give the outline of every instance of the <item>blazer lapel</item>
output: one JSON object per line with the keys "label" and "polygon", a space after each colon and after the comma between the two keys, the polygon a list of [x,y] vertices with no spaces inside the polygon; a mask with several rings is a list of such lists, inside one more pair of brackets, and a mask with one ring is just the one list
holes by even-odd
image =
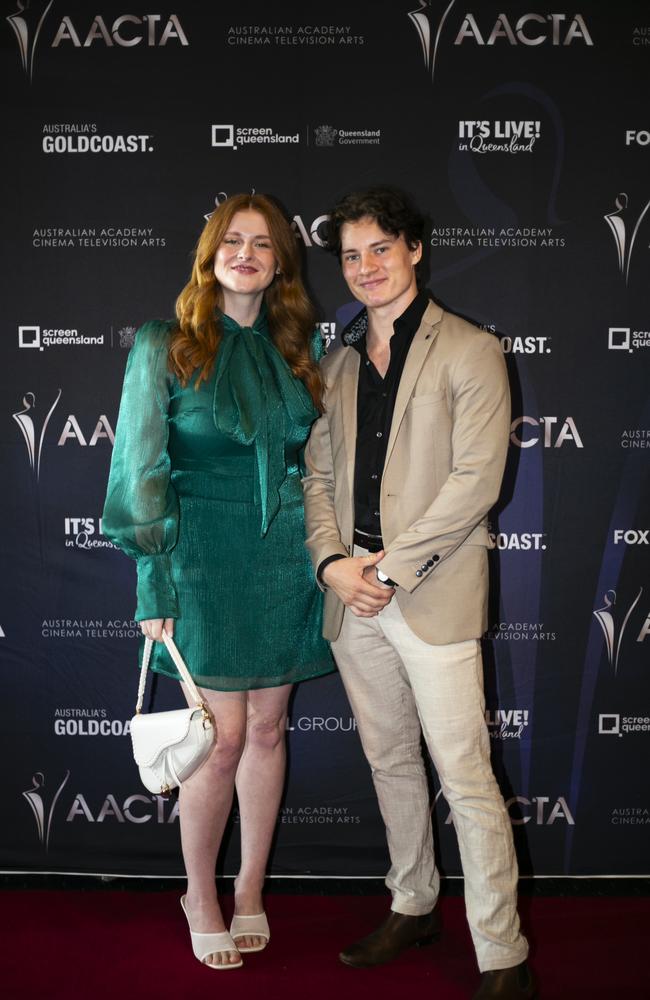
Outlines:
{"label": "blazer lapel", "polygon": [[349,495],[353,497],[353,488],[357,427],[357,394],[360,357],[358,351],[351,347],[346,349],[346,358],[338,380],[340,391],[340,402],[342,421],[342,428],[346,459]]}
{"label": "blazer lapel", "polygon": [[425,312],[420,325],[412,341],[404,366],[396,399],[386,453],[385,467],[389,461],[405,411],[424,363],[437,336],[440,322],[443,314],[442,309],[435,302],[430,302]]}

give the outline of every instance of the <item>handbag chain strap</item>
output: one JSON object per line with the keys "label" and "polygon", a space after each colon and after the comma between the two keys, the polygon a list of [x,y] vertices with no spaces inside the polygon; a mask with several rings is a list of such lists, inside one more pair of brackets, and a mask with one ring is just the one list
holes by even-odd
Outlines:
{"label": "handbag chain strap", "polygon": [[[192,697],[198,707],[206,711],[206,707],[200,694],[172,638],[163,630],[162,636],[166,647],[183,681],[187,686]],[[136,714],[140,714],[142,708],[149,664],[153,647],[153,640],[146,636],[140,675],[136,708]]]}

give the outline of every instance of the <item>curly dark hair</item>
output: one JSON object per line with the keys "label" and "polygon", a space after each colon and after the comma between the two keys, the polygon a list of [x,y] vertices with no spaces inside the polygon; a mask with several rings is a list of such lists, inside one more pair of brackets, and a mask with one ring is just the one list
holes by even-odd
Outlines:
{"label": "curly dark hair", "polygon": [[341,258],[341,228],[346,223],[355,222],[368,217],[374,220],[384,232],[396,237],[403,235],[406,243],[410,250],[414,250],[423,241],[424,219],[407,194],[396,188],[390,187],[375,187],[363,191],[350,193],[340,200],[331,211],[327,226],[325,248]]}

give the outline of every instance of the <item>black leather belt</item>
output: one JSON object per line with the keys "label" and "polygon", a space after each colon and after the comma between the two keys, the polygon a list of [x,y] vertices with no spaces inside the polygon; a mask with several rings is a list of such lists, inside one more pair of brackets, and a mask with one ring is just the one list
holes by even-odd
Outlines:
{"label": "black leather belt", "polygon": [[383,548],[383,541],[381,536],[369,534],[355,529],[354,534],[354,544],[364,548],[371,553],[375,553],[381,551]]}

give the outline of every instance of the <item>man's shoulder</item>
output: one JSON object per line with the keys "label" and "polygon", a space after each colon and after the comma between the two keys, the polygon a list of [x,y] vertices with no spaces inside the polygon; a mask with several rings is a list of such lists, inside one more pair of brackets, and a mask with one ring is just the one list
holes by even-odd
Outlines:
{"label": "man's shoulder", "polygon": [[437,307],[442,314],[439,321],[439,339],[446,349],[455,355],[477,352],[483,352],[498,349],[500,352],[499,340],[494,334],[483,329],[473,322],[453,312]]}
{"label": "man's shoulder", "polygon": [[321,362],[321,370],[326,380],[331,382],[339,374],[341,370],[349,361],[351,356],[349,352],[354,352],[354,347],[342,345],[326,355]]}

